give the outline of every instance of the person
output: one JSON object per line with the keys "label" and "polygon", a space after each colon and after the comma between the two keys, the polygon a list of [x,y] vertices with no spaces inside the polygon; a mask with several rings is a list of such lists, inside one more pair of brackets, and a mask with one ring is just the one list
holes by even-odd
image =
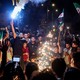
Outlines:
{"label": "person", "polygon": [[73,41],[72,44],[72,53],[76,53],[78,48],[78,43],[75,41]]}
{"label": "person", "polygon": [[72,47],[71,47],[70,43],[67,42],[66,44],[66,48],[64,48],[63,53],[63,57],[67,65],[69,65],[71,60],[72,51]]}
{"label": "person", "polygon": [[11,43],[9,39],[8,40],[7,38],[6,43],[8,47],[7,54],[7,62],[12,61],[13,54],[13,50],[11,46]]}
{"label": "person", "polygon": [[22,68],[21,69],[20,64],[13,61],[12,62],[8,62],[5,66],[5,67],[3,75],[3,80],[25,80],[24,74]]}
{"label": "person", "polygon": [[57,80],[54,73],[49,69],[46,69],[42,71],[32,78],[31,80]]}
{"label": "person", "polygon": [[12,43],[13,49],[13,55],[17,55],[18,56],[22,55],[22,44],[21,39],[16,33],[14,28],[14,24],[12,20],[11,25],[13,35],[13,39]]}
{"label": "person", "polygon": [[71,62],[73,66],[71,67],[74,67],[78,69],[80,69],[80,52],[77,52],[72,55],[72,59]]}
{"label": "person", "polygon": [[14,28],[14,24],[12,20],[10,24],[11,24],[11,27],[13,35],[13,39],[11,40],[13,49],[13,56],[17,56],[21,58],[20,61],[21,59],[20,63],[23,70],[23,60],[22,55],[23,57],[22,48],[22,42],[23,44],[22,40],[23,41],[21,37],[18,36],[20,35],[17,35]]}
{"label": "person", "polygon": [[29,61],[29,51],[26,40],[23,44],[22,50],[23,52],[23,58],[24,62]]}
{"label": "person", "polygon": [[29,60],[29,49],[27,45],[27,42],[25,41],[24,40],[22,49],[23,55],[24,67],[24,73],[25,71],[26,64]]}
{"label": "person", "polygon": [[30,41],[29,34],[28,33],[26,34],[25,32],[24,37],[26,40],[28,44]]}
{"label": "person", "polygon": [[1,48],[2,54],[2,61],[1,66],[4,70],[5,65],[7,62],[6,58],[7,60],[7,53],[8,47],[6,43],[6,41],[9,37],[9,32],[7,27],[5,28],[6,32],[3,37],[2,42],[2,50]]}
{"label": "person", "polygon": [[31,40],[32,41],[28,44],[30,53],[30,60],[33,60],[31,59],[36,58],[37,54],[37,49],[38,45],[37,45],[35,37],[32,37]]}
{"label": "person", "polygon": [[31,76],[34,71],[38,71],[38,65],[36,63],[32,62],[28,62],[26,66],[25,73],[26,75],[28,80],[31,80],[29,79],[33,76]]}
{"label": "person", "polygon": [[67,69],[64,74],[63,80],[80,80],[80,70],[76,68],[72,67],[71,67]]}
{"label": "person", "polygon": [[63,58],[56,58],[56,59],[52,61],[52,69],[55,74],[57,78],[58,79],[62,80],[63,79],[63,75],[64,73],[66,68],[66,64]]}
{"label": "person", "polygon": [[61,58],[62,56],[60,44],[58,43],[53,49],[53,59],[57,58]]}
{"label": "person", "polygon": [[38,39],[37,44],[38,42],[38,46],[41,46],[43,41],[42,36],[39,36]]}
{"label": "person", "polygon": [[64,74],[64,80],[80,80],[80,52],[77,52],[72,55],[71,66],[67,68],[67,69]]}
{"label": "person", "polygon": [[1,40],[0,43],[0,65],[2,61],[2,50],[1,52],[2,47]]}

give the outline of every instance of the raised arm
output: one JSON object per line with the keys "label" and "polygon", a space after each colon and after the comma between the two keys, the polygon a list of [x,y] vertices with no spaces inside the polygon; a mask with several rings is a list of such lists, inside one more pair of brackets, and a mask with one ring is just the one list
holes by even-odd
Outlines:
{"label": "raised arm", "polygon": [[6,34],[3,39],[4,42],[8,37],[9,39],[9,32],[7,27],[4,29],[6,30]]}
{"label": "raised arm", "polygon": [[60,30],[59,32],[58,39],[58,43],[57,44],[59,49],[59,53],[61,53],[62,52],[61,45],[60,46],[61,41]]}
{"label": "raised arm", "polygon": [[16,35],[17,37],[14,27],[13,19],[11,22],[11,27],[14,39],[15,37],[16,39]]}

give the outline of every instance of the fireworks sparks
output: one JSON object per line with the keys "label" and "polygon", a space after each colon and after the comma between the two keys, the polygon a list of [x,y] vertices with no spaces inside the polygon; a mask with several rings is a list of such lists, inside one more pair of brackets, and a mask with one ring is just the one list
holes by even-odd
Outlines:
{"label": "fireworks sparks", "polygon": [[45,41],[43,45],[38,49],[38,56],[37,60],[38,62],[37,61],[39,68],[40,72],[41,71],[46,68],[51,68],[51,63],[53,55],[53,51],[52,42],[53,34],[51,32],[51,30],[48,35],[45,37],[48,38],[48,41]]}

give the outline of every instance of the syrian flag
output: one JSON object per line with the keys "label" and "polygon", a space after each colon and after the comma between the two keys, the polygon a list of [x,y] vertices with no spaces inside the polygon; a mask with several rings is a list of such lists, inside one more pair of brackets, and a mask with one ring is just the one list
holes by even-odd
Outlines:
{"label": "syrian flag", "polygon": [[64,20],[63,22],[64,16],[64,9],[60,15],[59,14],[58,21],[58,26],[60,31],[63,31],[64,25]]}
{"label": "syrian flag", "polygon": [[64,16],[64,9],[61,14],[60,14],[58,18],[63,18]]}
{"label": "syrian flag", "polygon": [[0,42],[2,43],[3,36],[3,32],[1,30],[0,35]]}
{"label": "syrian flag", "polygon": [[73,3],[79,15],[80,15],[80,5],[77,3]]}

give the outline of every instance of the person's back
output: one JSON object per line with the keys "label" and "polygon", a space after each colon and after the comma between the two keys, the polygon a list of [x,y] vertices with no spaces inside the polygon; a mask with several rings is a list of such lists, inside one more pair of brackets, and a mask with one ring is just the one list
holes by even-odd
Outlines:
{"label": "person's back", "polygon": [[63,74],[64,74],[66,68],[66,64],[63,58],[56,58],[52,63],[52,69],[55,74],[56,74],[57,78],[63,78]]}
{"label": "person's back", "polygon": [[57,80],[55,76],[51,70],[47,69],[45,70],[44,70],[32,78],[31,80]]}
{"label": "person's back", "polygon": [[38,65],[36,63],[32,62],[28,62],[26,66],[26,68],[25,73],[28,79],[28,80],[33,76],[31,76],[34,71],[38,71]]}
{"label": "person's back", "polygon": [[21,56],[22,54],[22,41],[19,37],[15,37],[17,38],[13,39],[12,45],[13,47],[13,55],[16,56],[14,55],[18,56]]}
{"label": "person's back", "polygon": [[76,68],[70,67],[70,69],[69,67],[65,73],[64,74],[64,78],[63,76],[64,80],[80,80],[80,70]]}
{"label": "person's back", "polygon": [[3,75],[3,80],[15,80],[13,79],[17,77],[18,79],[16,80],[25,80],[25,78],[22,70],[19,64],[14,62],[10,62],[6,64]]}

